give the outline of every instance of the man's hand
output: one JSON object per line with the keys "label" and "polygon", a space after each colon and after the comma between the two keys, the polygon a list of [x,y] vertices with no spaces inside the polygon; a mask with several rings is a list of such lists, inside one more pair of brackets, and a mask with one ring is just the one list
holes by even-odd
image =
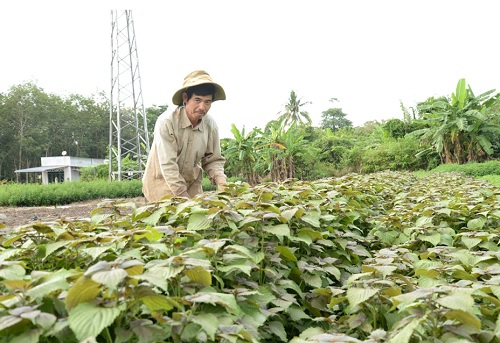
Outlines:
{"label": "man's hand", "polygon": [[225,184],[218,184],[217,187],[217,191],[223,191],[227,188],[227,184],[223,183]]}

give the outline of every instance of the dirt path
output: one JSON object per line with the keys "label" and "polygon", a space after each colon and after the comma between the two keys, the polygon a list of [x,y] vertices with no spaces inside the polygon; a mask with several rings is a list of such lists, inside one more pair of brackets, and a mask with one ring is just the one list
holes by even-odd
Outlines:
{"label": "dirt path", "polygon": [[[27,207],[0,207],[0,223],[4,223],[9,228],[13,228],[29,224],[36,221],[48,222],[63,218],[72,220],[82,218],[89,218],[91,211],[97,207],[97,204],[105,200],[106,199],[97,199],[95,200],[79,202],[61,206]],[[128,198],[124,200],[133,202],[140,206],[145,205],[145,199],[142,197],[138,197],[134,198]]]}

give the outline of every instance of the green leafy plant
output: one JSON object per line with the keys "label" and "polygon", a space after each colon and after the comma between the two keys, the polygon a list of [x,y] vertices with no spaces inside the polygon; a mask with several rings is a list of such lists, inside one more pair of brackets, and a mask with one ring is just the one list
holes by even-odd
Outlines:
{"label": "green leafy plant", "polygon": [[436,173],[423,178],[397,172],[381,172],[368,175],[351,174],[338,178],[328,178],[309,182],[293,180],[251,186],[247,183],[233,182],[223,192],[208,192],[192,199],[172,198],[138,207],[125,201],[103,201],[92,212],[89,220],[30,224],[0,236],[0,342],[337,342],[428,342],[430,337],[436,342],[499,342],[500,281],[498,277],[499,265],[500,190],[489,183],[467,177],[462,173]]}

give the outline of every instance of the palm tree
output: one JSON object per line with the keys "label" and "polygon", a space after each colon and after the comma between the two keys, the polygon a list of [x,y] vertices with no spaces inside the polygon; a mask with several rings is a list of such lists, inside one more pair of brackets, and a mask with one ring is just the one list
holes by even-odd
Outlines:
{"label": "palm tree", "polygon": [[288,102],[285,106],[285,113],[280,116],[280,119],[283,119],[283,127],[285,127],[289,124],[291,125],[295,123],[306,123],[311,124],[311,119],[307,111],[302,111],[301,107],[308,104],[312,104],[312,102],[304,102],[302,103],[300,99],[298,99],[296,94],[294,90],[292,90]]}

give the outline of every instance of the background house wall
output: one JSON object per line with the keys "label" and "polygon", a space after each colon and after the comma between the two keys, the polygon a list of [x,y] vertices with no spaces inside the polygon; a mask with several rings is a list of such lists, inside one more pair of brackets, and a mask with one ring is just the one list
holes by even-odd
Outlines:
{"label": "background house wall", "polygon": [[41,178],[42,184],[46,184],[56,182],[62,182],[75,181],[80,178],[80,174],[79,169],[83,167],[96,166],[102,164],[106,164],[108,160],[102,159],[87,158],[68,156],[53,156],[49,157],[41,157],[41,167],[30,168],[26,169],[16,170],[16,172],[31,173],[41,173]]}

